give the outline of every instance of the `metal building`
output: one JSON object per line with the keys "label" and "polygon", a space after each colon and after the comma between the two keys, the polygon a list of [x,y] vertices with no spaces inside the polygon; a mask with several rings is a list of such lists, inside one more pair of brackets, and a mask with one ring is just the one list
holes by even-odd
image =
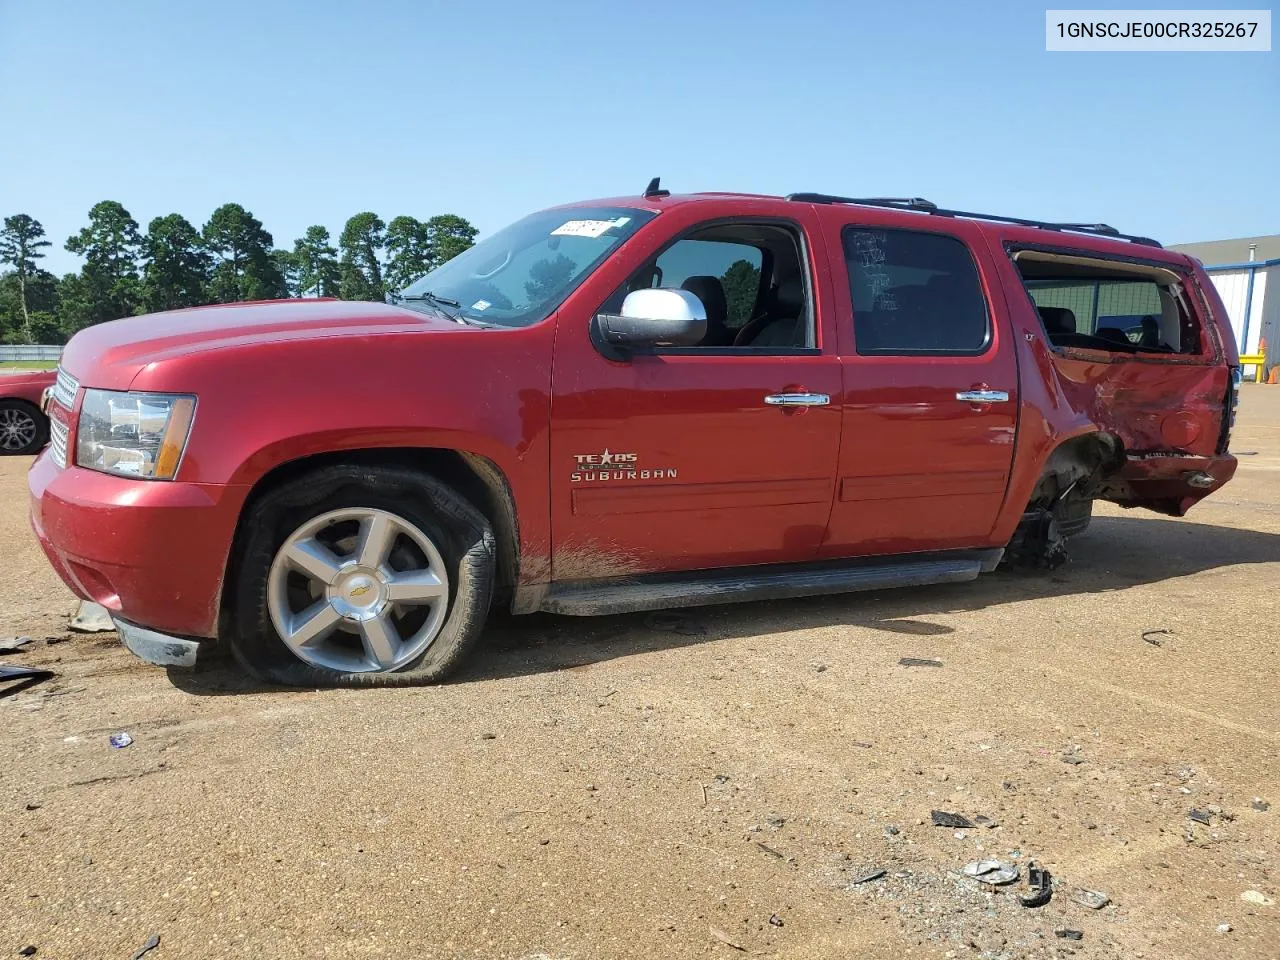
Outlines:
{"label": "metal building", "polygon": [[[1226,306],[1236,338],[1237,348],[1241,354],[1258,354],[1261,341],[1266,340],[1267,368],[1280,363],[1280,235],[1175,245],[1170,248],[1195,256],[1202,261]],[[1249,364],[1242,372],[1246,379],[1261,378],[1261,372]]]}

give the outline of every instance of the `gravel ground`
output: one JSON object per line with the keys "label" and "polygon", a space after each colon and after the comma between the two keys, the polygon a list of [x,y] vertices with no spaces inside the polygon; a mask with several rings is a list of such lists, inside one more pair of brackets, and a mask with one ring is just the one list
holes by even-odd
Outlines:
{"label": "gravel ground", "polygon": [[[1104,506],[1067,566],[1049,575],[994,574],[974,584],[693,611],[675,624],[638,615],[588,620],[531,617],[495,623],[486,649],[456,681],[437,688],[379,691],[286,691],[253,687],[224,662],[187,674],[140,665],[110,635],[68,635],[64,624],[74,602],[49,569],[27,529],[23,459],[0,460],[0,537],[12,573],[0,582],[0,634],[31,634],[35,645],[0,662],[51,665],[58,678],[0,701],[0,825],[6,838],[0,882],[0,957],[34,945],[38,958],[127,958],[158,934],[149,957],[605,958],[764,955],[782,958],[1267,958],[1280,952],[1280,772],[1280,672],[1274,646],[1280,606],[1280,389],[1246,386],[1234,449],[1245,453],[1235,482],[1180,521]],[[1055,898],[1038,911],[1017,904],[1018,888],[986,889],[959,874],[966,861],[986,857],[1042,864],[1054,874]],[[929,825],[934,808],[996,823],[962,830]],[[1111,903],[1096,911],[1072,902],[1077,888],[1104,891]],[[900,667],[899,657],[938,658],[943,667]],[[116,730],[134,737],[125,750],[107,745]],[[1214,810],[1206,826],[1188,819],[1189,809]]]}

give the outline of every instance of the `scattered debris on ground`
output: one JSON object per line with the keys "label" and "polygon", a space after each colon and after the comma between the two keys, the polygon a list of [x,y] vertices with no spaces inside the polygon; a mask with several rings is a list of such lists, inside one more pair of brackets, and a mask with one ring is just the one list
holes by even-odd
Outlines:
{"label": "scattered debris on ground", "polygon": [[941,667],[945,664],[940,660],[923,658],[907,657],[903,657],[898,661],[899,665],[910,667]]}
{"label": "scattered debris on ground", "polygon": [[132,960],[140,960],[146,954],[159,946],[161,937],[157,934],[153,934],[142,946],[139,950],[134,953]]}
{"label": "scattered debris on ground", "polygon": [[1248,903],[1259,906],[1273,906],[1275,901],[1256,890],[1248,890],[1241,894],[1241,900]]}
{"label": "scattered debris on ground", "polygon": [[726,932],[714,926],[709,926],[710,933],[713,938],[737,951],[746,952],[747,948],[737,942]]}
{"label": "scattered debris on ground", "polygon": [[882,868],[871,870],[854,878],[849,881],[849,886],[855,886],[881,879],[886,875],[887,871]]}
{"label": "scattered debris on ground", "polygon": [[1022,906],[1029,908],[1038,908],[1048,904],[1053,896],[1052,877],[1049,871],[1040,867],[1033,861],[1029,861],[1027,868],[1027,893],[1019,895],[1019,901]]}
{"label": "scattered debris on ground", "polygon": [[32,642],[32,638],[28,636],[10,636],[6,637],[0,637],[0,654],[6,654],[20,651],[22,647],[26,646]]}
{"label": "scattered debris on ground", "polygon": [[1261,812],[1267,812],[1270,808],[1270,803],[1259,797],[1255,797],[1251,802],[1251,806],[1253,810]]}
{"label": "scattered debris on ground", "polygon": [[[0,698],[11,696],[55,676],[53,671],[41,668],[0,665],[0,684],[5,684],[0,690]],[[8,685],[8,681],[18,681],[12,685]]]}
{"label": "scattered debris on ground", "polygon": [[88,601],[82,601],[79,606],[69,625],[71,630],[84,633],[110,632],[116,629],[106,608],[98,604]]}
{"label": "scattered debris on ground", "polygon": [[1160,628],[1158,629],[1146,630],[1142,632],[1142,639],[1149,644],[1156,646],[1162,646],[1161,636],[1173,636],[1173,631],[1168,629]]}
{"label": "scattered debris on ground", "polygon": [[1014,882],[1019,879],[1020,873],[1017,866],[997,860],[981,860],[968,863],[962,868],[962,874],[983,883],[995,886],[1005,885]]}
{"label": "scattered debris on ground", "polygon": [[653,630],[675,633],[690,636],[705,636],[708,632],[703,625],[684,615],[673,611],[657,611],[647,615],[644,619],[645,626]]}
{"label": "scattered debris on ground", "polygon": [[110,746],[117,749],[121,749],[129,746],[133,741],[131,735],[126,732],[118,732],[110,735],[109,740]]}
{"label": "scattered debris on ground", "polygon": [[1066,928],[1057,928],[1054,932],[1057,937],[1064,939],[1075,941],[1079,941],[1083,940],[1084,935],[1083,931]]}
{"label": "scattered debris on ground", "polygon": [[1109,897],[1103,892],[1083,888],[1079,888],[1071,893],[1071,899],[1076,903],[1093,910],[1099,910],[1111,903]]}
{"label": "scattered debris on ground", "polygon": [[960,814],[936,809],[931,811],[931,819],[932,825],[956,829],[967,829],[972,828],[976,825],[968,818]]}

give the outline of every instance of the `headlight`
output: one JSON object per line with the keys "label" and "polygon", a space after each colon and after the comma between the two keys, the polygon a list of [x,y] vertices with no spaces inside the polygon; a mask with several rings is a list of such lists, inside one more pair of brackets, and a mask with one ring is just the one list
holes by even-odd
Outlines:
{"label": "headlight", "polygon": [[112,474],[151,479],[173,479],[185,448],[195,410],[195,398],[190,396],[112,391],[89,389],[84,392],[76,435],[76,465]]}

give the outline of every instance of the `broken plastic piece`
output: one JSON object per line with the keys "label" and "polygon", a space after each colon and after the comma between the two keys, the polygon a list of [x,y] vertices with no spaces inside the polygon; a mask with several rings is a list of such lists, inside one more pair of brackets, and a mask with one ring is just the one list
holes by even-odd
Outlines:
{"label": "broken plastic piece", "polygon": [[127,747],[133,742],[133,738],[126,732],[119,732],[110,735],[109,740],[110,745],[114,748],[121,749]]}
{"label": "broken plastic piece", "polygon": [[943,667],[943,662],[939,660],[909,657],[904,657],[899,660],[899,665],[911,667]]}
{"label": "broken plastic piece", "polygon": [[132,960],[140,960],[145,954],[158,947],[160,942],[160,936],[157,934],[153,934],[133,956]]}
{"label": "broken plastic piece", "polygon": [[1004,885],[1016,881],[1020,876],[1017,866],[996,860],[981,860],[971,862],[965,865],[962,870],[964,875],[983,883],[991,885]]}
{"label": "broken plastic piece", "polygon": [[54,672],[46,669],[16,666],[0,666],[0,682],[11,680],[15,680],[19,682],[0,691],[0,697],[6,697],[26,689],[31,686],[55,676]]}
{"label": "broken plastic piece", "polygon": [[886,874],[886,870],[882,869],[875,869],[849,881],[849,886],[853,886],[869,882],[883,878]]}
{"label": "broken plastic piece", "polygon": [[116,628],[106,608],[90,601],[82,601],[69,625],[73,631],[90,633],[114,631]]}
{"label": "broken plastic piece", "polygon": [[1148,643],[1157,646],[1162,646],[1159,636],[1173,636],[1173,631],[1161,628],[1143,631],[1141,635],[1143,640]]}
{"label": "broken plastic piece", "polygon": [[1057,937],[1074,941],[1081,941],[1084,935],[1082,931],[1064,928],[1057,928],[1054,932]]}
{"label": "broken plastic piece", "polygon": [[931,820],[933,825],[956,829],[966,829],[974,826],[973,822],[963,815],[934,809],[931,813]]}
{"label": "broken plastic piece", "polygon": [[973,818],[975,825],[989,829],[993,829],[999,825],[997,821],[984,815],[978,815]]}
{"label": "broken plastic piece", "polygon": [[1094,910],[1102,909],[1110,902],[1109,897],[1103,892],[1081,888],[1074,891],[1071,895],[1071,899],[1078,904]]}
{"label": "broken plastic piece", "polygon": [[710,926],[709,931],[712,937],[735,950],[742,952],[746,952],[747,948],[737,942],[726,932],[714,926]]}
{"label": "broken plastic piece", "polygon": [[32,642],[32,638],[28,636],[12,636],[0,638],[0,654],[10,653],[19,651],[22,647]]}
{"label": "broken plastic piece", "polygon": [[1188,813],[1188,818],[1198,823],[1208,826],[1211,822],[1211,815],[1209,811],[1192,808]]}
{"label": "broken plastic piece", "polygon": [[1037,866],[1034,861],[1029,861],[1027,867],[1028,893],[1019,896],[1019,901],[1024,907],[1037,908],[1048,904],[1052,896],[1052,880],[1050,872]]}
{"label": "broken plastic piece", "polygon": [[1252,809],[1261,812],[1267,812],[1270,808],[1270,803],[1260,798],[1254,798],[1251,804]]}

